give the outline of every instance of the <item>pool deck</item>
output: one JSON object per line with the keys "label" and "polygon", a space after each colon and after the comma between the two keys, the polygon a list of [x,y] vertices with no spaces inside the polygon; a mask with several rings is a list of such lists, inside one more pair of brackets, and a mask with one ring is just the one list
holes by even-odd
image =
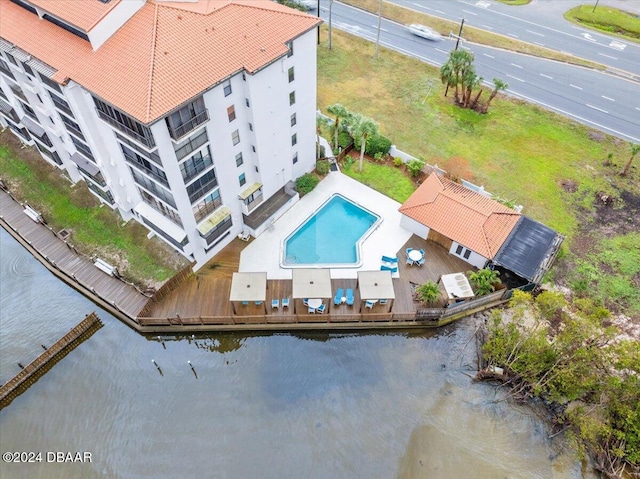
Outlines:
{"label": "pool deck", "polygon": [[[248,243],[235,239],[192,277],[188,279],[151,308],[139,320],[144,329],[156,331],[188,327],[195,330],[228,329],[368,329],[430,326],[429,322],[416,320],[416,312],[423,307],[420,302],[414,301],[414,288],[428,280],[438,281],[441,275],[473,269],[469,264],[454,256],[438,244],[417,237],[400,226],[400,204],[340,173],[331,173],[311,192],[274,223],[274,227]],[[384,221],[363,241],[361,253],[362,264],[357,268],[330,268],[333,293],[339,288],[354,290],[355,301],[353,306],[333,304],[333,298],[324,299],[329,311],[322,314],[309,314],[301,301],[292,299],[292,268],[281,268],[282,241],[303,222],[334,193],[340,193],[382,217]],[[377,304],[370,310],[362,306],[357,285],[357,271],[380,270],[382,255],[398,257],[399,277],[393,279],[395,299],[390,306]],[[267,272],[266,304],[238,305],[235,315],[229,298],[232,274],[237,271],[246,272]],[[425,264],[421,267],[406,265],[406,247],[425,250]],[[290,308],[271,308],[271,300],[290,298]]]}

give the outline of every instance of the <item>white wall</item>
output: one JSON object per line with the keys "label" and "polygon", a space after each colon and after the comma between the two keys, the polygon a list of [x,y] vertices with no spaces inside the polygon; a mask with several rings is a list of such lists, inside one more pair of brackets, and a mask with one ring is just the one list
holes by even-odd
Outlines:
{"label": "white wall", "polygon": [[[475,252],[471,250],[469,258],[464,258],[464,256],[456,254],[456,250],[460,244],[454,241],[449,251],[449,253],[480,269],[484,268],[487,263],[488,259]],[[462,254],[468,248],[463,247]]]}
{"label": "white wall", "polygon": [[409,217],[405,215],[401,215],[400,225],[407,230],[411,232],[417,236],[426,240],[430,229],[426,226]]}
{"label": "white wall", "polygon": [[123,25],[146,3],[145,0],[126,0],[121,2],[115,7],[96,25],[87,33],[94,51],[96,50]]}

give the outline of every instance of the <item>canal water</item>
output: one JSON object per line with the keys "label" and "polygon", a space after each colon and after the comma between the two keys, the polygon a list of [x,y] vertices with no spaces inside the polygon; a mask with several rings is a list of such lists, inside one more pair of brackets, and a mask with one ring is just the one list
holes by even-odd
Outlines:
{"label": "canal water", "polygon": [[[0,463],[0,478],[26,478],[368,478],[572,478],[593,477],[559,439],[550,442],[545,424],[529,409],[512,405],[494,385],[472,383],[474,325],[468,320],[434,332],[374,334],[298,334],[248,335],[214,334],[191,337],[142,337],[55,278],[0,228],[0,375],[3,383],[19,371],[17,361],[26,364],[89,313],[96,310],[106,325],[51,369],[44,377],[0,412],[0,444],[2,452],[42,452],[42,462],[26,464]],[[47,452],[78,452],[91,452],[92,463],[47,463]]]}

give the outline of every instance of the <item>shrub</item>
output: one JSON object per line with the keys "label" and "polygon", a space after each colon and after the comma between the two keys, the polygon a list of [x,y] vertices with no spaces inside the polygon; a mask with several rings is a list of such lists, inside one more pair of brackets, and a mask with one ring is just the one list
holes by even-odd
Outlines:
{"label": "shrub", "polygon": [[[369,136],[367,139],[365,149],[365,153],[373,158],[377,153],[381,153],[384,157],[388,153],[392,145],[391,140],[381,135],[378,134]],[[356,149],[360,149],[361,145],[359,137],[354,140],[354,146]]]}
{"label": "shrub", "polygon": [[316,163],[316,171],[320,176],[324,176],[329,173],[330,169],[329,161],[325,160],[318,160]]}
{"label": "shrub", "polygon": [[425,162],[421,160],[417,159],[414,159],[407,163],[407,168],[413,178],[419,176],[425,164]]}
{"label": "shrub", "polygon": [[374,159],[378,162],[382,162],[383,160],[383,156],[384,156],[381,152],[377,152],[376,154],[375,152]]}
{"label": "shrub", "polygon": [[353,143],[353,140],[349,133],[343,131],[338,133],[338,146],[342,148],[343,149],[349,146]]}
{"label": "shrub", "polygon": [[568,304],[565,298],[560,292],[545,291],[536,297],[536,304],[540,313],[542,318],[550,321],[557,318],[561,313],[562,309]]}
{"label": "shrub", "polygon": [[398,157],[394,157],[393,162],[393,163],[395,167],[399,167],[403,165],[404,164],[404,160],[402,158]]}
{"label": "shrub", "polygon": [[320,145],[318,151],[318,158],[326,158],[326,150],[324,145]]}
{"label": "shrub", "polygon": [[296,181],[296,189],[299,193],[303,195],[308,193],[316,187],[319,182],[319,178],[313,175],[307,173],[299,177]]}
{"label": "shrub", "polygon": [[440,294],[439,285],[432,281],[428,281],[421,285],[416,289],[417,297],[422,301],[429,304],[435,302],[439,298]]}
{"label": "shrub", "polygon": [[491,270],[485,268],[474,272],[472,271],[467,272],[467,276],[474,290],[476,296],[482,296],[487,295],[495,291],[495,285],[500,284],[499,271]]}

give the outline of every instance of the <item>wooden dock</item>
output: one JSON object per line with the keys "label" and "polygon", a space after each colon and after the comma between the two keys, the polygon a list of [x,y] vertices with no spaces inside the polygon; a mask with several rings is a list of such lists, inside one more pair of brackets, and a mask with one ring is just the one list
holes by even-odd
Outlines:
{"label": "wooden dock", "polygon": [[57,233],[45,224],[35,221],[24,212],[24,207],[5,191],[0,190],[0,224],[37,259],[55,275],[131,326],[136,328],[139,313],[150,299],[134,287],[120,279],[110,275],[97,268],[91,259],[77,251],[73,245],[59,237]]}
{"label": "wooden dock", "polygon": [[90,337],[92,334],[103,326],[102,322],[95,313],[91,313],[87,317],[20,371],[16,376],[0,387],[0,409],[7,406],[18,396],[34,383],[53,366],[82,342]]}

